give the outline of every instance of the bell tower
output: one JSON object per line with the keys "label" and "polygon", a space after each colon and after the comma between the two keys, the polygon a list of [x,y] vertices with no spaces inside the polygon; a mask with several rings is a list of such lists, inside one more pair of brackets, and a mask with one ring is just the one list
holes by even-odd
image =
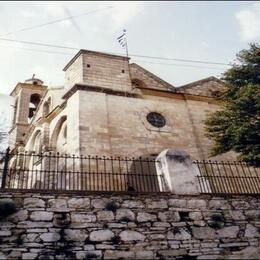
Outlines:
{"label": "bell tower", "polygon": [[46,91],[47,87],[43,85],[43,81],[34,77],[34,74],[33,77],[27,80],[23,83],[18,83],[13,90],[10,95],[15,99],[14,105],[12,125],[11,129],[9,132],[9,145],[11,150],[19,146],[23,146],[30,125],[36,110],[43,96]]}

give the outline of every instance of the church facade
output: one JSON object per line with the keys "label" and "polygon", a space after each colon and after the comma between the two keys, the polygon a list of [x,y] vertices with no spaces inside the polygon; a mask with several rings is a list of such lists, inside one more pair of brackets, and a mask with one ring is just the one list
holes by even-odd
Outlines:
{"label": "church facade", "polygon": [[14,114],[9,143],[12,151],[23,150],[38,153],[49,151],[69,154],[86,155],[141,157],[157,156],[161,151],[170,148],[184,150],[195,159],[209,159],[212,143],[205,135],[204,124],[203,122],[208,114],[221,108],[221,100],[216,97],[226,87],[218,78],[211,77],[176,88],[140,66],[129,62],[129,58],[121,56],[86,50],[80,50],[70,62],[64,67],[65,77],[65,87],[49,88],[39,79],[33,78],[22,83],[18,83],[11,94],[15,100]]}

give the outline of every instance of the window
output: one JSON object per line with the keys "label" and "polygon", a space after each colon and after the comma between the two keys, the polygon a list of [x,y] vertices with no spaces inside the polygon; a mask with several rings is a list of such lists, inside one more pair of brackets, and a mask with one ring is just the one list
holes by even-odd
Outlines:
{"label": "window", "polygon": [[147,121],[152,125],[155,127],[160,128],[164,127],[166,125],[166,121],[163,115],[160,114],[156,112],[150,112],[147,116]]}
{"label": "window", "polygon": [[28,123],[30,123],[33,117],[38,106],[40,102],[41,97],[39,96],[41,95],[36,94],[32,94],[30,98],[29,108],[28,119]]}
{"label": "window", "polygon": [[50,107],[51,101],[49,97],[48,101],[45,102],[43,106],[43,116],[47,116],[50,112]]}

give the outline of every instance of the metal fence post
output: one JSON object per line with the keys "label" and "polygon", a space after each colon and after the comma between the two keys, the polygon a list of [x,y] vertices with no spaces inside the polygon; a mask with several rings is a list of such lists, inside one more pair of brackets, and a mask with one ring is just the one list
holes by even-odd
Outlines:
{"label": "metal fence post", "polygon": [[4,160],[4,166],[3,170],[2,177],[1,189],[4,189],[5,187],[6,182],[6,178],[8,171],[8,166],[10,154],[10,148],[9,146],[6,150],[6,152]]}

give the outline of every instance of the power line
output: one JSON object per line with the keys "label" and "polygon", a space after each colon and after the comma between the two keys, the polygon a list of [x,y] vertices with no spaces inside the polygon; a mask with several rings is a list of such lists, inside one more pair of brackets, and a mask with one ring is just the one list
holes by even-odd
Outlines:
{"label": "power line", "polygon": [[70,47],[66,46],[56,45],[50,44],[40,43],[27,41],[19,40],[15,40],[11,39],[3,38],[0,37],[0,40],[10,42],[16,42],[20,43],[33,45],[45,47],[59,48],[66,49],[75,50],[79,51],[79,48]]}
{"label": "power line", "polygon": [[231,66],[230,64],[217,62],[208,61],[194,60],[185,59],[171,58],[160,57],[148,56],[143,55],[131,54],[131,56],[141,57],[146,58],[154,59],[165,60],[173,60],[182,62],[199,63],[207,64],[220,65]]}
{"label": "power line", "polygon": [[152,62],[140,60],[137,59],[136,61],[138,62],[142,62],[146,63],[151,64],[166,65],[171,66],[184,67],[199,68],[212,69],[219,70],[223,71],[223,69],[215,67],[198,66],[194,65],[181,64],[167,63]]}
{"label": "power line", "polygon": [[102,8],[98,9],[84,13],[78,15],[74,15],[63,18],[58,19],[48,22],[41,24],[36,25],[24,28],[11,32],[5,33],[7,34],[0,35],[0,37],[5,36],[16,33],[31,30],[37,28],[42,27],[53,24],[61,22],[61,21],[70,20],[74,18],[80,17],[83,16],[105,10],[115,8],[115,6],[108,6],[110,7]]}
{"label": "power line", "polygon": [[[230,64],[215,62],[207,61],[195,60],[181,59],[173,58],[157,57],[153,56],[149,56],[134,54],[129,54],[129,56],[136,57],[142,57],[151,59],[168,60],[172,60],[181,62],[194,63],[209,64],[227,66],[231,66]],[[79,48],[72,47],[66,46],[57,45],[42,43],[27,41],[20,40],[16,40],[5,38],[0,37],[0,40],[10,42],[15,42],[32,45],[40,46],[44,47],[59,48],[79,51]],[[124,54],[118,53],[113,53],[105,52],[108,54],[122,55]]]}
{"label": "power line", "polygon": [[0,45],[0,47],[11,48],[23,50],[30,51],[38,52],[43,53],[57,54],[68,55],[74,55],[74,53],[64,52],[45,50],[35,49],[27,48],[16,46],[10,46],[4,45]]}
{"label": "power line", "polygon": [[[136,59],[133,60],[137,62],[142,62],[144,63],[162,65],[171,66],[182,67],[199,68],[207,69],[222,70],[223,72],[223,69],[215,67],[200,66],[183,64],[169,63],[165,63],[153,62]],[[0,47],[11,48],[19,49],[29,51],[40,52],[52,54],[70,55],[74,55],[74,53],[65,52],[61,52],[45,50],[36,49],[26,48],[16,46],[12,46],[0,45]]]}

